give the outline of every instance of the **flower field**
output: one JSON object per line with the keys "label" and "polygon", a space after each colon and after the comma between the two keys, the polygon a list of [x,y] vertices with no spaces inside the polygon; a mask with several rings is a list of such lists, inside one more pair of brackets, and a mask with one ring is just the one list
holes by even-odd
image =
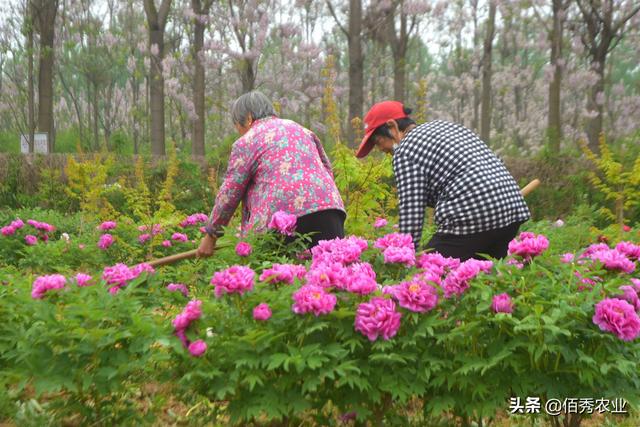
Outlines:
{"label": "flower field", "polygon": [[[410,236],[397,233],[389,219],[372,220],[366,235],[324,242],[308,252],[302,242],[284,246],[284,236],[293,232],[285,213],[271,221],[273,232],[241,239],[228,228],[214,256],[154,269],[143,261],[192,249],[202,235],[203,213],[156,224],[139,224],[122,217],[96,224],[43,211],[2,213],[0,249],[0,417],[13,425],[218,425],[236,424],[347,425],[367,422],[378,425],[487,425],[551,425],[560,421],[572,425],[637,425],[640,400],[640,234],[637,229],[607,234],[587,229],[579,223],[528,223],[510,246],[507,260],[459,260],[413,250]],[[573,398],[624,399],[626,414],[603,414],[595,409],[561,413],[559,418],[509,409],[511,399],[533,397],[548,400]]]}

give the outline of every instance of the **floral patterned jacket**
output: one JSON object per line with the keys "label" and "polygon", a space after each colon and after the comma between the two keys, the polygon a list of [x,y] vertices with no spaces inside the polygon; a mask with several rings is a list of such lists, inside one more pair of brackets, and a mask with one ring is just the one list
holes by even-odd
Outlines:
{"label": "floral patterned jacket", "polygon": [[273,117],[254,121],[249,131],[233,144],[225,177],[216,199],[207,228],[211,230],[217,230],[228,223],[241,200],[243,204],[242,213],[242,230],[243,234],[250,230],[263,232],[274,212],[283,211],[298,216],[329,209],[337,209],[344,212],[344,204],[334,181],[330,162],[318,137],[311,131],[292,121]]}

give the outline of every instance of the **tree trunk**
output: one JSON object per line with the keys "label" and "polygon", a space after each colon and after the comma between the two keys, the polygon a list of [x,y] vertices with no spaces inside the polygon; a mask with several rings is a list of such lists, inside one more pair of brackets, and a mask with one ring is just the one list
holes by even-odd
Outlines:
{"label": "tree trunk", "polygon": [[355,131],[351,123],[354,118],[362,118],[363,114],[363,87],[364,83],[363,70],[363,65],[364,61],[362,49],[362,0],[350,0],[349,5],[348,40],[349,67],[348,71],[349,81],[349,107],[348,118],[349,122],[347,127],[348,131],[348,139],[350,147],[358,142],[355,139]]}
{"label": "tree trunk", "polygon": [[244,59],[239,63],[242,68],[241,75],[243,94],[249,92],[253,90],[255,85],[255,75],[253,67],[253,61],[250,59]]}
{"label": "tree trunk", "polygon": [[496,5],[495,0],[490,0],[489,9],[489,16],[487,20],[487,25],[484,43],[483,56],[482,83],[482,97],[481,101],[482,105],[481,112],[481,126],[480,137],[485,143],[489,144],[490,137],[491,115],[491,88],[492,66],[492,49],[495,27]]}
{"label": "tree trunk", "polygon": [[563,11],[563,0],[552,0],[553,16],[553,27],[550,35],[551,53],[550,62],[553,69],[553,75],[548,90],[549,107],[548,112],[548,124],[547,129],[548,147],[553,152],[557,152],[560,148],[560,143],[562,136],[561,107],[561,92],[562,70],[561,62],[562,54],[563,33],[564,19],[561,15]]}
{"label": "tree trunk", "polygon": [[393,67],[394,79],[394,100],[404,103],[405,94],[406,78],[406,52],[402,52],[398,49],[397,51],[394,51],[394,63]]}
{"label": "tree trunk", "polygon": [[92,94],[91,103],[93,119],[93,138],[95,146],[98,150],[100,149],[99,136],[99,119],[98,96],[98,84],[94,82],[92,86]]}
{"label": "tree trunk", "polygon": [[51,153],[55,147],[54,140],[53,97],[53,77],[54,55],[55,22],[58,6],[58,0],[40,0],[37,4],[31,3],[37,9],[36,13],[38,20],[38,28],[40,36],[39,62],[38,81],[38,128],[39,132],[45,132],[48,136],[48,149]]}
{"label": "tree trunk", "polygon": [[30,2],[27,6],[27,43],[28,69],[28,136],[28,152],[33,154],[34,150],[35,113],[35,99],[34,76],[34,24],[32,8]]}
{"label": "tree trunk", "polygon": [[[204,141],[205,135],[205,70],[201,60],[201,55],[204,44],[204,39],[205,25],[197,17],[194,21],[194,36],[192,50],[192,60],[194,65],[193,96],[193,100],[196,117],[192,121],[192,156],[201,157],[205,155],[205,145]],[[204,9],[201,0],[191,0],[192,9],[196,15],[208,14],[208,9],[211,4],[209,0],[205,5],[206,9]]]}
{"label": "tree trunk", "polygon": [[150,46],[158,46],[159,51],[158,55],[152,55],[151,58],[149,89],[150,117],[151,121],[150,129],[151,147],[151,151],[153,155],[165,155],[165,130],[164,115],[165,109],[164,80],[162,72],[162,63],[164,51],[164,30],[150,30]]}
{"label": "tree trunk", "polygon": [[135,155],[139,154],[139,133],[140,113],[138,105],[139,101],[139,84],[135,76],[132,79],[133,103],[134,107],[133,120],[133,131],[134,153]]}
{"label": "tree trunk", "polygon": [[599,152],[599,139],[603,129],[603,105],[600,101],[604,100],[604,83],[605,57],[603,56],[597,60],[596,64],[597,70],[595,70],[597,75],[597,80],[590,90],[588,95],[587,104],[587,110],[590,112],[597,112],[597,116],[591,118],[587,121],[586,130],[588,138],[588,144],[590,149],[595,152]]}
{"label": "tree trunk", "polygon": [[[473,91],[473,115],[471,127],[475,132],[479,133],[480,104],[481,100],[479,75],[479,67],[474,64],[475,61],[472,61]],[[477,0],[472,1],[473,31],[473,45],[477,47],[479,43],[478,18],[478,4]]]}
{"label": "tree trunk", "polygon": [[153,155],[160,156],[165,155],[165,132],[164,113],[165,109],[164,102],[164,80],[162,72],[162,62],[164,58],[164,35],[167,19],[171,4],[171,0],[163,0],[158,10],[155,6],[154,0],[144,0],[144,7],[147,18],[147,22],[149,31],[149,45],[150,51],[154,51],[157,46],[157,55],[151,54],[151,62],[149,80],[149,94],[151,125],[150,133],[151,143],[151,151]]}

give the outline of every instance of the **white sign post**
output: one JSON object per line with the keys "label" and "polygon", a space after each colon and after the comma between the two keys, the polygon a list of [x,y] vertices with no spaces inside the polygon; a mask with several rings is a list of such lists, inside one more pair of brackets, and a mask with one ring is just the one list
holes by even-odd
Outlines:
{"label": "white sign post", "polygon": [[[48,133],[34,133],[34,153],[49,154],[48,143]],[[21,153],[28,154],[29,152],[28,135],[21,135]]]}

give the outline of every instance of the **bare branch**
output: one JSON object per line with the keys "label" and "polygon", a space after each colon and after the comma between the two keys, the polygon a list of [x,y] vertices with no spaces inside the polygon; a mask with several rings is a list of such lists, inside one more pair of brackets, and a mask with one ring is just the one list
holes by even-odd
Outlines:
{"label": "bare branch", "polygon": [[330,0],[326,0],[326,3],[329,9],[331,14],[333,17],[336,24],[341,31],[345,34],[347,38],[349,38],[349,34],[347,30],[345,28],[340,22],[335,12],[332,4]]}

